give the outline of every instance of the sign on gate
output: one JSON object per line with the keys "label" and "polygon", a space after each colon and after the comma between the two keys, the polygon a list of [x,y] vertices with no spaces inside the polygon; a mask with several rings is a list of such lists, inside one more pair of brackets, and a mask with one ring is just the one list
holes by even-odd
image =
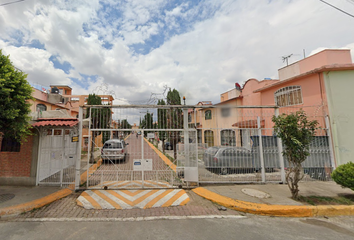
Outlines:
{"label": "sign on gate", "polygon": [[155,137],[154,133],[148,133],[147,136],[147,138],[152,139]]}
{"label": "sign on gate", "polygon": [[133,164],[133,170],[136,171],[152,171],[152,159],[134,159]]}

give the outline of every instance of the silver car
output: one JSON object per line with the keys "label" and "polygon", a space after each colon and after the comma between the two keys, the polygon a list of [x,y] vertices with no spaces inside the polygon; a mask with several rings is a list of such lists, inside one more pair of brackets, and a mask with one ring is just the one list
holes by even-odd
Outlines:
{"label": "silver car", "polygon": [[253,157],[251,151],[241,147],[209,147],[205,152],[203,156],[204,164],[207,170],[219,174],[223,174],[243,172],[251,172],[255,171],[255,166],[253,162]]}
{"label": "silver car", "polygon": [[125,140],[114,139],[112,139],[105,142],[101,150],[101,157],[103,162],[108,161],[114,161],[121,160],[125,161],[128,153],[126,146],[129,144],[124,141]]}

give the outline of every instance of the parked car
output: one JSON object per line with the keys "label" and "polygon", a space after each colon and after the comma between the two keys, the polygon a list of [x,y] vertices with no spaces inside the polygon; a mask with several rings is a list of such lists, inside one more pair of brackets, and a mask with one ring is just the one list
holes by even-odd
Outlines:
{"label": "parked car", "polygon": [[129,144],[127,143],[125,143],[124,140],[114,139],[112,139],[105,142],[101,150],[101,157],[103,162],[108,161],[117,161],[121,160],[125,161],[126,159],[127,154],[128,154],[126,146]]}
{"label": "parked car", "polygon": [[165,145],[165,149],[168,150],[173,150],[173,146],[170,142],[166,142]]}
{"label": "parked car", "polygon": [[253,157],[251,151],[246,149],[242,147],[217,147],[213,146],[215,147],[210,147],[205,151],[203,156],[204,164],[207,170],[220,174],[224,174],[240,172],[248,172],[252,171],[252,172],[256,170],[253,161]]}
{"label": "parked car", "polygon": [[137,131],[139,132],[136,134],[141,135],[141,131]]}

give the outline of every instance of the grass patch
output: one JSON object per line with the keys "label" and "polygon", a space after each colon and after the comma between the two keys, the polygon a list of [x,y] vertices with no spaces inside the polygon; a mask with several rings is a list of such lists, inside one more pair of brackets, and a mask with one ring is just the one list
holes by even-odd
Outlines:
{"label": "grass patch", "polygon": [[334,197],[316,196],[300,196],[299,199],[300,202],[309,204],[314,206],[321,205],[354,205],[354,195],[345,195],[343,196]]}

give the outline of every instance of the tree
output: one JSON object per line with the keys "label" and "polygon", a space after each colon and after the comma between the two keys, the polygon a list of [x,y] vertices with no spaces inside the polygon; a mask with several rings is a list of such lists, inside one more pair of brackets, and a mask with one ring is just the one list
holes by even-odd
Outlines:
{"label": "tree", "polygon": [[293,199],[298,199],[298,182],[302,179],[304,175],[302,167],[302,162],[304,162],[309,154],[309,147],[316,130],[316,127],[318,123],[316,120],[312,121],[309,121],[304,111],[300,110],[295,113],[292,113],[288,115],[284,114],[277,116],[273,116],[272,121],[275,123],[274,130],[277,136],[281,138],[285,146],[282,153],[284,157],[285,156],[289,163],[289,168],[287,168],[286,176],[286,180],[289,188],[291,192]]}
{"label": "tree", "polygon": [[[167,115],[168,123],[168,128],[174,129],[178,129],[182,128],[182,110],[178,108],[172,108],[168,111]],[[167,95],[167,105],[181,105],[181,99],[179,93],[176,89],[171,90],[170,88]],[[169,133],[169,137],[174,149],[174,159],[177,159],[177,152],[176,145],[180,138],[180,133],[176,131],[174,131]]]}
{"label": "tree", "polygon": [[31,135],[31,126],[29,123],[30,118],[29,113],[31,112],[30,108],[31,104],[27,100],[33,100],[32,95],[32,88],[26,79],[27,75],[22,72],[15,69],[10,60],[9,57],[2,54],[2,50],[0,50],[0,104],[1,108],[0,115],[0,136],[2,132],[4,138],[11,138],[21,143],[25,141],[28,135]]}
{"label": "tree", "polygon": [[[154,128],[153,123],[153,113],[151,113],[147,112],[144,116],[145,117],[141,120],[140,127],[140,128],[145,129],[152,129]],[[144,135],[146,138],[147,134],[147,131],[144,131]]]}
{"label": "tree", "polygon": [[[91,129],[109,129],[110,127],[111,114],[111,110],[112,109],[103,107],[101,108],[92,108],[91,111]],[[93,94],[89,94],[87,101],[87,105],[102,105],[100,96]],[[93,151],[94,153],[95,138],[101,134],[101,131],[92,131],[92,135],[91,150],[90,162],[93,163],[94,161],[94,156]],[[108,131],[103,131],[102,142],[103,144],[106,140],[110,139],[110,132]],[[90,115],[90,108],[88,108],[86,113],[86,117],[87,119]]]}
{"label": "tree", "polygon": [[[130,125],[129,122],[126,120],[128,119],[121,119],[123,120],[118,120],[119,123],[118,128],[119,129],[131,129],[132,127],[131,123]],[[121,132],[120,135],[121,133],[123,134],[119,136],[121,137],[125,136],[128,134],[125,132]]]}
{"label": "tree", "polygon": [[124,119],[120,121],[119,129],[131,129],[132,127],[131,123],[130,125],[129,122],[126,120],[128,119]]}
{"label": "tree", "polygon": [[[166,129],[167,127],[167,110],[165,109],[158,109],[158,124],[157,128],[160,129]],[[164,142],[166,139],[166,132],[164,131],[159,131],[159,138],[162,142],[162,147],[164,154],[165,152],[165,146]],[[159,99],[157,105],[166,105],[165,101],[162,98],[160,101]]]}

